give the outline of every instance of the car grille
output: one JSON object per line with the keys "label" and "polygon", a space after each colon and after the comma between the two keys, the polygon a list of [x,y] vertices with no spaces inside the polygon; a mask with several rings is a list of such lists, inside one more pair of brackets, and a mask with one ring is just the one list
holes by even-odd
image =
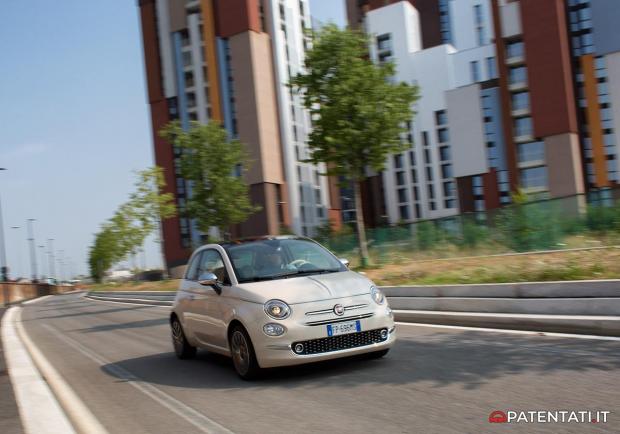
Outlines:
{"label": "car grille", "polygon": [[[367,331],[316,339],[304,341],[294,342],[291,347],[297,355],[308,355],[324,353],[354,348],[375,344],[387,340],[387,329],[376,329]],[[300,344],[304,346],[302,351],[297,351],[296,346]],[[383,330],[386,335],[385,339],[380,336]]]}

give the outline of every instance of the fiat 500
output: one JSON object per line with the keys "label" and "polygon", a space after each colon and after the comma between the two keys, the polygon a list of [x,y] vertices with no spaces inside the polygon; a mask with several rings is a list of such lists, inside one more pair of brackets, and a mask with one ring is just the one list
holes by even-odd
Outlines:
{"label": "fiat 500", "polygon": [[392,312],[383,293],[366,277],[350,270],[346,260],[338,258],[313,240],[301,237],[265,237],[257,239],[206,245],[196,250],[190,259],[185,276],[180,285],[170,317],[173,344],[177,356],[182,359],[194,357],[197,347],[232,357],[236,372],[244,379],[250,379],[258,375],[262,368],[300,364],[366,353],[371,357],[383,357],[395,341],[395,326]]}

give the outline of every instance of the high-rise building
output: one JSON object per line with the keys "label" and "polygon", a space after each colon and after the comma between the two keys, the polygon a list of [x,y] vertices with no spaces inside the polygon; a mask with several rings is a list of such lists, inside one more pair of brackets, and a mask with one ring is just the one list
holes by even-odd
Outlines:
{"label": "high-rise building", "polygon": [[347,0],[349,24],[361,27],[371,35],[371,57],[375,62],[395,61],[397,68],[395,79],[419,85],[421,97],[415,107],[416,113],[403,140],[413,145],[405,153],[390,156],[381,178],[384,204],[376,203],[376,210],[384,206],[390,223],[447,217],[459,213],[490,210],[511,202],[511,193],[518,189],[542,198],[573,197],[576,206],[582,204],[587,193],[609,196],[618,184],[620,140],[615,133],[620,126],[620,34],[613,26],[620,18],[620,9],[616,3],[605,0]]}
{"label": "high-rise building", "polygon": [[[183,210],[191,188],[180,175],[178,165],[180,150],[160,137],[159,132],[169,121],[178,120],[184,128],[189,128],[191,120],[203,123],[214,121],[222,124],[233,138],[237,138],[246,145],[252,163],[245,177],[250,187],[251,200],[263,209],[232,230],[236,237],[279,233],[285,227],[298,234],[313,235],[315,228],[330,219],[337,225],[340,220],[340,200],[335,183],[320,175],[323,169],[304,162],[308,155],[306,141],[311,125],[311,120],[300,99],[287,85],[289,79],[300,71],[310,42],[306,31],[312,24],[307,0],[139,0],[149,101],[151,111],[156,164],[164,168],[168,190],[174,194],[179,208]],[[193,246],[200,244],[203,238],[191,220],[181,217],[163,221],[164,254],[169,269],[185,264]]]}

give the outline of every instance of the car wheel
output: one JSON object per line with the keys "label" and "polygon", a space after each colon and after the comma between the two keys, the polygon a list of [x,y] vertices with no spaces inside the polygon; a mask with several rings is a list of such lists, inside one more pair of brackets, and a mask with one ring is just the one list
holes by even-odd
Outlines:
{"label": "car wheel", "polygon": [[389,351],[389,349],[386,349],[382,350],[369,353],[367,355],[369,359],[378,359],[383,357],[387,355]]}
{"label": "car wheel", "polygon": [[259,375],[260,371],[253,346],[247,331],[242,326],[238,325],[233,328],[233,329],[230,335],[230,348],[234,366],[236,371],[241,378],[245,380],[250,380],[255,378]]}
{"label": "car wheel", "polygon": [[196,354],[197,348],[191,345],[190,345],[186,338],[181,324],[178,318],[174,317],[171,323],[173,345],[176,354],[179,359],[188,359],[193,358]]}

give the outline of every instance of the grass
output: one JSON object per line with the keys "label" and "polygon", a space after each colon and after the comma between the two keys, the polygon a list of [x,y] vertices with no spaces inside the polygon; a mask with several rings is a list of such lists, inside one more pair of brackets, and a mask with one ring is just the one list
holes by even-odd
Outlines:
{"label": "grass", "polygon": [[451,284],[494,283],[544,281],[587,280],[620,278],[620,249],[611,247],[599,250],[573,251],[512,256],[455,258],[448,260],[411,261],[399,264],[391,264],[365,270],[365,274],[379,285],[418,285]]}

